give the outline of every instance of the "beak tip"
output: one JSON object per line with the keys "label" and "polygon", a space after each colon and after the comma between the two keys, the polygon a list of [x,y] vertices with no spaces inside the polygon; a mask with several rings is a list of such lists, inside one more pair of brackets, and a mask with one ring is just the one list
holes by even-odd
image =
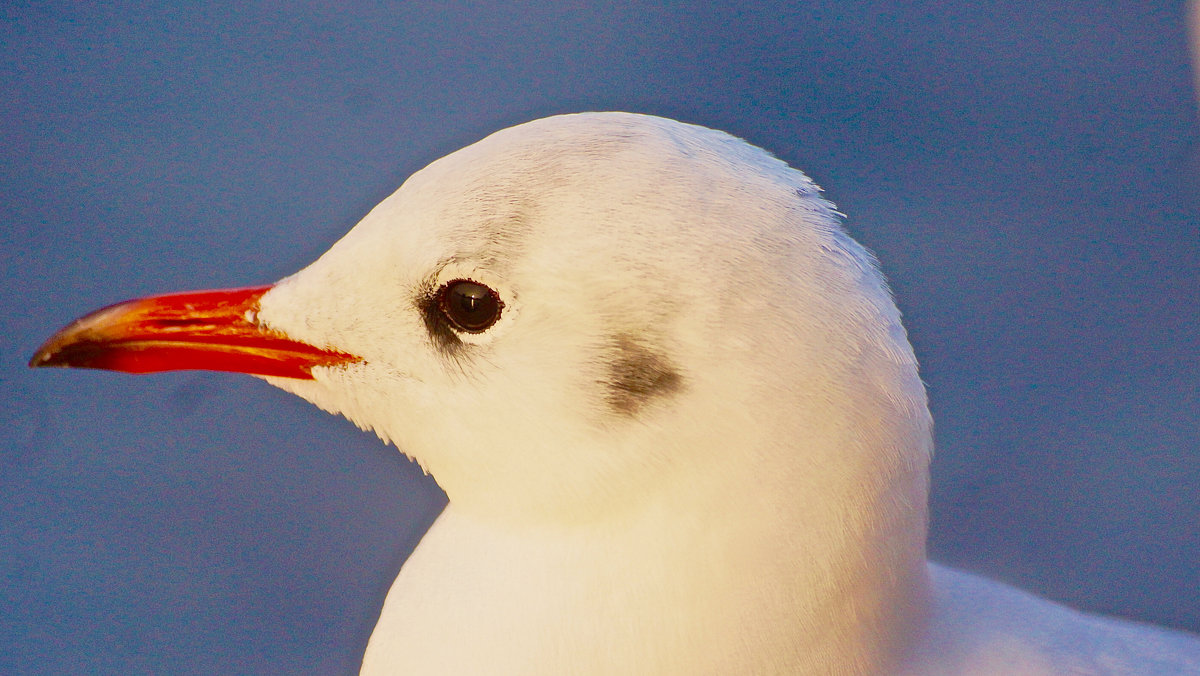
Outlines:
{"label": "beak tip", "polygon": [[42,344],[31,357],[28,362],[28,368],[35,368],[59,365],[53,363],[54,358],[56,351],[48,344]]}
{"label": "beak tip", "polygon": [[28,361],[28,368],[36,368],[55,367],[62,368],[74,366],[87,366],[82,363],[76,363],[71,357],[71,343],[64,344],[57,333],[53,338],[38,348]]}

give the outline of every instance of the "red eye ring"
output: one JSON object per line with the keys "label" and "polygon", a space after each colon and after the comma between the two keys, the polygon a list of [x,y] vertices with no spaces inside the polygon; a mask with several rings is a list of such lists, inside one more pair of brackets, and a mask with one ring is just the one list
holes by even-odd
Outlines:
{"label": "red eye ring", "polygon": [[498,293],[489,287],[469,279],[456,279],[443,284],[437,292],[438,309],[451,327],[462,332],[476,334],[484,332],[498,321],[504,308],[504,304]]}

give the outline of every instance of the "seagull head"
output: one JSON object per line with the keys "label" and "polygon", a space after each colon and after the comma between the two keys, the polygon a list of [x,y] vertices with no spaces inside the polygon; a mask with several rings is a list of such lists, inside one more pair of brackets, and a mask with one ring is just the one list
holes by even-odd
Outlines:
{"label": "seagull head", "polygon": [[636,507],[656,487],[757,467],[764,480],[787,484],[796,497],[864,494],[857,485],[878,485],[861,499],[888,502],[922,522],[930,423],[915,361],[888,290],[870,254],[845,235],[837,213],[808,178],[767,153],[722,132],[653,117],[617,112],[550,117],[501,131],[421,169],[309,267],[270,286],[230,291],[187,293],[122,303],[86,316],[47,341],[31,365],[96,367],[139,372],[199,367],[253,373],[392,442],[434,476],[456,507],[495,519],[585,520]]}

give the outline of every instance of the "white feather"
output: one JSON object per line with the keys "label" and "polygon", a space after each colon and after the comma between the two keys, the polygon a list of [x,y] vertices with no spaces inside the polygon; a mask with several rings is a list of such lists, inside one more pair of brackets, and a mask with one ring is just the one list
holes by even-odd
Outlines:
{"label": "white feather", "polygon": [[[501,131],[418,172],[319,260],[263,296],[259,320],[295,338],[359,355],[359,365],[315,371],[315,381],[271,381],[378,434],[420,463],[446,491],[450,503],[404,567],[390,592],[364,660],[364,672],[418,674],[862,674],[1200,673],[1200,647],[1191,637],[1143,643],[1154,631],[1100,622],[980,579],[928,567],[924,555],[931,424],[915,359],[874,258],[848,237],[812,182],[767,153],[720,132],[643,115],[598,113],[549,118]],[[506,306],[495,327],[440,343],[428,326],[428,297],[442,284],[463,277],[496,289]],[[1177,648],[1152,672],[1125,656],[1169,644]],[[1077,653],[1045,639],[1048,622],[1058,637],[1079,638]],[[997,621],[995,607],[1015,615]]]}

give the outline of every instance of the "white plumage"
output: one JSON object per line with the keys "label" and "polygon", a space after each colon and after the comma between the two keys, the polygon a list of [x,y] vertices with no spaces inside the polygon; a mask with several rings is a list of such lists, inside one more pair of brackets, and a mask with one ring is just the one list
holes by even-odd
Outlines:
{"label": "white plumage", "polygon": [[[266,291],[249,322],[289,339],[357,358],[311,369],[312,380],[272,377],[271,382],[374,431],[420,463],[446,491],[450,502],[395,580],[366,653],[362,671],[377,674],[831,674],[854,676],[1200,674],[1200,639],[1185,634],[1090,617],[987,580],[928,564],[924,556],[931,428],[923,386],[900,317],[871,255],[845,234],[837,213],[806,177],[765,152],[720,132],[639,114],[597,113],[547,118],[499,132],[418,172],[313,265]],[[446,291],[462,284],[463,301],[486,319],[478,330],[456,326]],[[55,365],[47,347],[38,365]]]}
{"label": "white plumage", "polygon": [[[420,171],[314,265],[280,285],[263,299],[262,320],[293,337],[364,356],[362,365],[277,384],[381,434],[423,465],[446,490],[451,503],[400,572],[366,653],[365,673],[528,674],[703,673],[872,674],[908,672],[928,674],[1200,673],[1200,644],[1190,637],[1089,618],[984,580],[935,568],[931,585],[924,554],[931,425],[916,364],[894,305],[870,255],[845,234],[832,207],[806,177],[768,154],[723,133],[653,117],[613,113],[554,117],[503,130]],[[496,288],[506,304],[501,323],[449,350],[433,343],[418,311],[420,294],[459,276]]]}

